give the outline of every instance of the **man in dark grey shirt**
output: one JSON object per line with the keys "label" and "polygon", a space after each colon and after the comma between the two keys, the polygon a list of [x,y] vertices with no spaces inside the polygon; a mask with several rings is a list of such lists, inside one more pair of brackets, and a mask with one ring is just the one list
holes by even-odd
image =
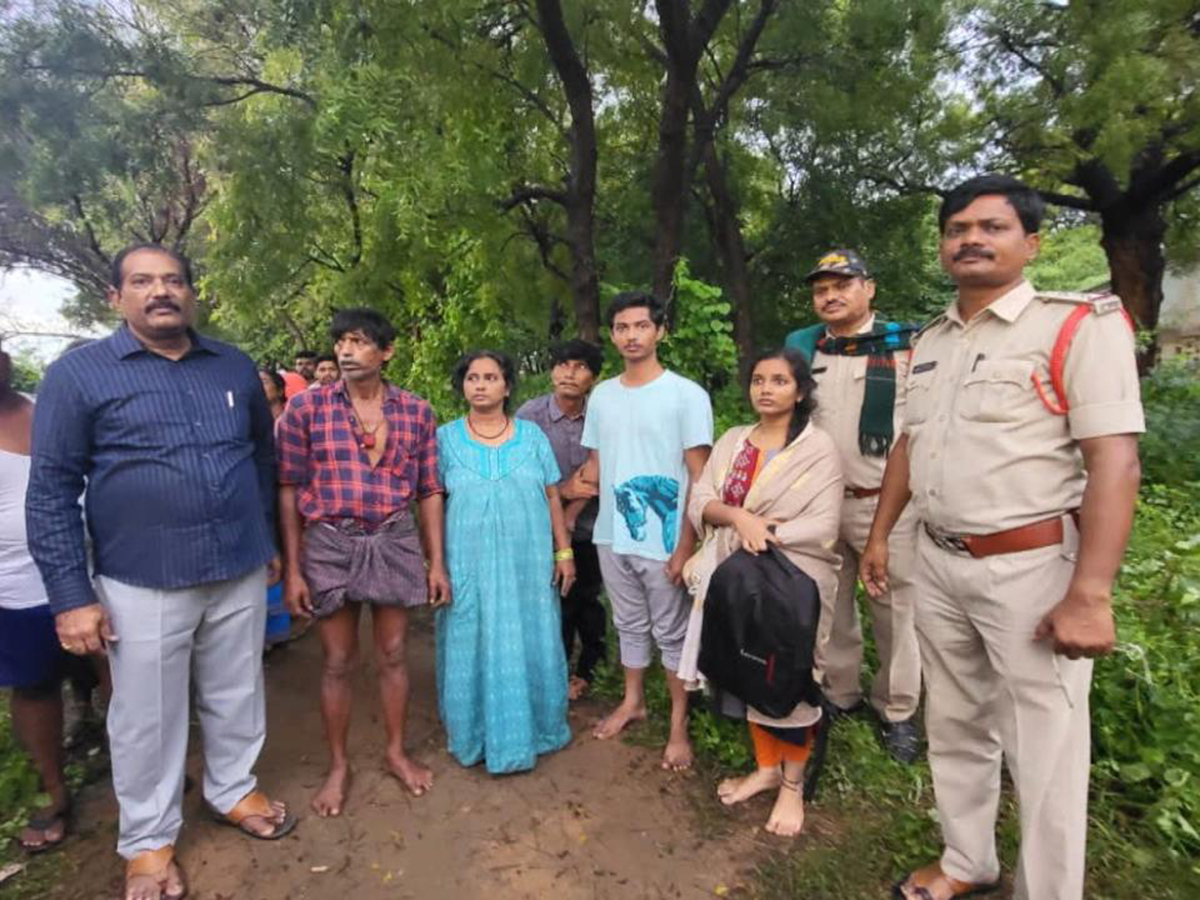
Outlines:
{"label": "man in dark grey shirt", "polygon": [[596,549],[592,541],[592,531],[598,508],[596,474],[586,479],[582,469],[590,453],[581,443],[588,394],[601,371],[603,356],[599,346],[580,340],[572,340],[551,348],[553,392],[533,398],[521,406],[516,416],[536,423],[548,437],[564,479],[558,484],[568,528],[571,532],[577,576],[575,584],[562,602],[562,631],[568,663],[573,651],[575,635],[579,636],[581,648],[569,689],[570,700],[578,699],[588,690],[597,663],[606,657],[606,613],[599,600],[602,581]]}

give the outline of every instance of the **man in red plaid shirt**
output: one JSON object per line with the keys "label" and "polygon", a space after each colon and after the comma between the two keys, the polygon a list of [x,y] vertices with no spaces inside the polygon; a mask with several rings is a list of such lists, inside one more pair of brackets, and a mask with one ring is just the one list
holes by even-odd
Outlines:
{"label": "man in red plaid shirt", "polygon": [[[427,401],[383,381],[380,370],[392,356],[395,330],[385,317],[368,308],[338,310],[330,327],[343,379],[304,392],[291,399],[277,426],[280,490],[280,519],[285,567],[285,599],[292,614],[316,618],[324,652],[321,707],[331,757],[328,777],[311,802],[315,812],[322,817],[340,815],[350,779],[347,745],[351,706],[350,676],[357,654],[360,606],[370,604],[382,704],[387,732],[387,769],[418,797],[432,786],[432,771],[409,757],[403,743],[409,688],[405,656],[409,607],[449,603],[451,591],[443,554],[443,490],[437,476],[436,418]],[[419,511],[415,521],[411,509],[414,498]]]}

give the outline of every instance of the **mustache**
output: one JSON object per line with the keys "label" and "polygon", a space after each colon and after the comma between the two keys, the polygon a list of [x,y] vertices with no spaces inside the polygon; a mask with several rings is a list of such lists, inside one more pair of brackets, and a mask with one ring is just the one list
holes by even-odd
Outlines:
{"label": "mustache", "polygon": [[990,251],[977,247],[968,246],[960,249],[953,257],[953,261],[960,261],[964,259],[974,258],[989,259],[994,258],[994,254]]}
{"label": "mustache", "polygon": [[145,312],[148,313],[161,309],[169,310],[175,312],[181,312],[180,306],[172,301],[168,300],[156,300],[149,303],[145,308]]}

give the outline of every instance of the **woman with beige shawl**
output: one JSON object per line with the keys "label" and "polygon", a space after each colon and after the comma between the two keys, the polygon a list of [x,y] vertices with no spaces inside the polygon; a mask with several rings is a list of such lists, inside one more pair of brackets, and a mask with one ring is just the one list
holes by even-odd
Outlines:
{"label": "woman with beige shawl", "polygon": [[[843,490],[840,462],[832,440],[808,421],[815,406],[814,383],[807,362],[797,351],[785,349],[764,354],[755,361],[750,380],[749,398],[760,419],[756,424],[731,428],[717,442],[699,481],[692,488],[687,513],[705,541],[684,570],[694,605],[678,677],[694,683],[701,677],[696,668],[707,585],[717,565],[739,549],[758,554],[773,543],[816,583],[822,607],[817,650],[828,631],[828,614],[836,592],[840,558],[830,550],[836,542]],[[821,709],[800,702],[784,719],[774,719],[743,705],[755,748],[757,770],[748,776],[725,780],[717,790],[724,804],[737,804],[765,790],[780,789],[766,829],[784,837],[800,833],[804,819],[802,780]],[[722,711],[733,712],[726,701]]]}

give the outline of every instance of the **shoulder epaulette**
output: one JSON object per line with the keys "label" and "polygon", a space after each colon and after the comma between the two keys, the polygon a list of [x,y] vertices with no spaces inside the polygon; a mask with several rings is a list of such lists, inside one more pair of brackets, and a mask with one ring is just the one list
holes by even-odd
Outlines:
{"label": "shoulder epaulette", "polygon": [[1112,293],[1092,294],[1069,292],[1039,292],[1035,295],[1045,302],[1058,302],[1076,304],[1074,308],[1062,323],[1051,350],[1048,368],[1052,387],[1057,400],[1050,397],[1036,371],[1031,376],[1040,399],[1049,411],[1056,415],[1067,415],[1069,408],[1064,376],[1067,355],[1079,327],[1090,314],[1103,315],[1118,311],[1122,312],[1127,323],[1132,331],[1136,330],[1133,320],[1125,310],[1119,297]]}
{"label": "shoulder epaulette", "polygon": [[1034,296],[1045,302],[1052,302],[1082,304],[1090,305],[1093,312],[1099,315],[1104,315],[1118,311],[1122,308],[1122,302],[1117,295],[1110,293],[1097,293],[1040,291]]}
{"label": "shoulder epaulette", "polygon": [[922,334],[936,326],[942,324],[946,319],[946,314],[942,313],[927,322],[916,330],[912,337],[913,341],[917,340]]}

